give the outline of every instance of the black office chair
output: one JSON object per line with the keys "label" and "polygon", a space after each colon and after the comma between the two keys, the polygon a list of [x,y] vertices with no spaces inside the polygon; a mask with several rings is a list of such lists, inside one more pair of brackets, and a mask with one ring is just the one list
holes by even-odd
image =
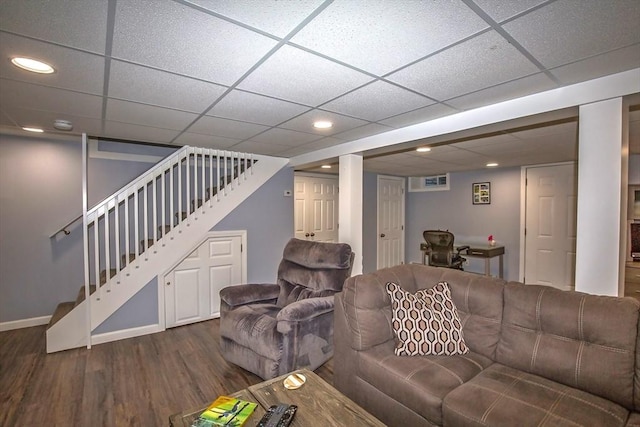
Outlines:
{"label": "black office chair", "polygon": [[461,252],[469,249],[469,246],[464,246],[458,247],[454,252],[454,236],[450,231],[434,230],[427,230],[423,232],[423,236],[427,244],[427,253],[428,265],[463,270],[463,265],[467,260],[461,256]]}

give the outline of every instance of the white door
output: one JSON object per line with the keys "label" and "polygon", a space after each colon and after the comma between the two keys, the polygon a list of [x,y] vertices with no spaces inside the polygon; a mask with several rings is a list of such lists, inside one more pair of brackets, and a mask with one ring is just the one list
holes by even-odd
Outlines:
{"label": "white door", "polygon": [[405,202],[404,197],[405,181],[403,178],[378,176],[378,224],[377,229],[378,237],[377,254],[378,252],[377,265],[377,269],[398,265],[404,263],[404,218]]}
{"label": "white door", "polygon": [[295,237],[300,239],[327,242],[338,242],[338,177],[317,177],[296,175],[294,179],[294,229]]}
{"label": "white door", "polygon": [[226,286],[238,284],[244,282],[242,246],[243,237],[239,234],[221,237],[210,237],[205,241],[169,273],[164,276],[165,292],[165,320],[167,328],[187,324],[218,317],[220,306],[219,291]]}
{"label": "white door", "polygon": [[576,220],[577,211],[576,182],[576,164],[565,164],[552,166],[530,167],[526,169],[525,247],[525,271],[524,281],[528,284],[541,284],[563,289],[573,289],[575,274]]}

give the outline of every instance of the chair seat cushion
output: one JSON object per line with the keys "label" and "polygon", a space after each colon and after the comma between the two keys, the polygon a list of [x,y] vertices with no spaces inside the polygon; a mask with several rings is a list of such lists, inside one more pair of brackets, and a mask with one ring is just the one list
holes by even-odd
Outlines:
{"label": "chair seat cushion", "polygon": [[234,308],[236,309],[227,312],[221,317],[220,326],[220,330],[221,336],[233,341],[242,346],[249,348],[256,353],[272,360],[279,360],[282,353],[282,334],[277,332],[277,322],[276,317],[281,308],[274,304],[253,304]]}
{"label": "chair seat cushion", "polygon": [[486,357],[471,351],[464,355],[446,356],[395,356],[393,349],[393,340],[359,353],[360,358],[359,369],[359,376],[366,379],[371,385],[425,418],[430,422],[437,425],[442,425],[442,414],[441,407],[443,398],[452,390],[474,377],[484,368],[491,365],[492,361]]}
{"label": "chair seat cushion", "polygon": [[583,391],[560,384],[542,377],[511,368],[501,364],[495,363],[483,371],[474,378],[454,390],[444,398],[443,413],[444,425],[487,426],[577,426],[624,426],[629,412],[620,405]]}

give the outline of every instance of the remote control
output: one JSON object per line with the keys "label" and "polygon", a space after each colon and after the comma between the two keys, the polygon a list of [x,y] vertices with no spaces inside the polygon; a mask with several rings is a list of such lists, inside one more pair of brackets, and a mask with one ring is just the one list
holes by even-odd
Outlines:
{"label": "remote control", "polygon": [[290,425],[297,409],[297,405],[279,404],[270,406],[270,407],[257,425],[257,427],[286,427]]}

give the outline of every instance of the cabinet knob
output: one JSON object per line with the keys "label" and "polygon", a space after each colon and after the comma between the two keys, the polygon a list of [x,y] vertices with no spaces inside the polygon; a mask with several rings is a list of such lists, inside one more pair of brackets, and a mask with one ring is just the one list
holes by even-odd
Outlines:
{"label": "cabinet knob", "polygon": [[171,285],[171,282],[167,282],[166,285],[169,286]]}

